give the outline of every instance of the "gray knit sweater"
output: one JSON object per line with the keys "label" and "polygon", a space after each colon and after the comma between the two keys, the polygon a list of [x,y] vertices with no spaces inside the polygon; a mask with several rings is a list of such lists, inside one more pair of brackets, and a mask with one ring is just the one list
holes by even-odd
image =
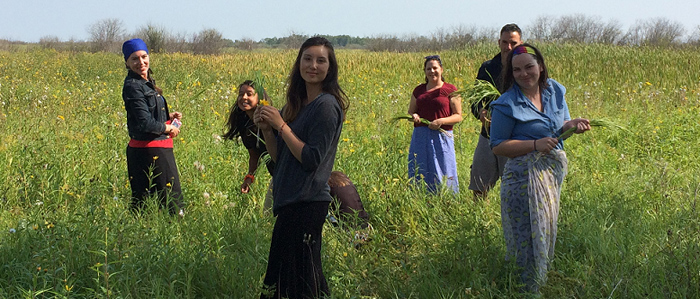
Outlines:
{"label": "gray knit sweater", "polygon": [[273,213],[276,214],[287,205],[303,202],[322,201],[330,202],[331,198],[327,182],[332,171],[343,122],[343,112],[335,97],[329,94],[321,94],[313,101],[301,109],[295,120],[287,124],[294,133],[305,145],[302,150],[302,162],[298,161],[293,155],[282,138],[277,136],[277,157],[273,179],[273,192],[274,198]]}

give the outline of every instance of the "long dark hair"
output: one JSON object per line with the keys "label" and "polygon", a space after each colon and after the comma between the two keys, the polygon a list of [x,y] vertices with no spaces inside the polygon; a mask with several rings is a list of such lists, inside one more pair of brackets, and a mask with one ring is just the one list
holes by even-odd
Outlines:
{"label": "long dark hair", "polygon": [[349,106],[349,102],[347,96],[338,84],[338,66],[336,56],[332,44],[325,38],[319,36],[315,36],[308,39],[303,43],[298,53],[296,60],[288,78],[288,87],[286,96],[287,102],[283,110],[283,118],[286,122],[290,122],[294,120],[300,111],[307,96],[306,83],[301,75],[300,68],[301,57],[304,51],[313,46],[323,46],[328,50],[329,68],[326,76],[322,83],[322,91],[335,97],[343,111],[343,118]]}
{"label": "long dark hair", "polygon": [[535,47],[529,44],[525,43],[514,48],[508,55],[506,64],[505,69],[501,72],[502,81],[501,92],[504,92],[511,88],[516,83],[514,79],[513,73],[512,60],[515,52],[517,51],[515,50],[523,47],[527,47],[531,48],[535,51],[535,55],[533,55],[536,59],[537,63],[542,66],[543,70],[540,74],[539,80],[538,81],[540,89],[544,89],[547,87],[548,71],[545,63],[544,58],[540,51]]}
{"label": "long dark hair", "polygon": [[343,187],[352,183],[346,174],[343,173],[339,171],[332,171],[330,176],[328,182],[329,187]]}
{"label": "long dark hair", "polygon": [[163,94],[163,92],[161,88],[156,85],[156,81],[155,80],[152,76],[153,72],[149,66],[148,73],[148,81],[150,81],[153,85],[154,88],[158,94],[162,96]]}
{"label": "long dark hair", "polygon": [[[161,88],[157,86],[155,80],[152,76],[153,72],[151,68],[150,67],[150,53],[149,55],[149,68],[147,74],[147,81],[151,82],[154,88],[158,94],[162,96],[163,94],[163,92]],[[125,63],[125,65],[126,69],[130,72],[134,72],[129,68],[128,64]]]}
{"label": "long dark hair", "polygon": [[[225,139],[233,140],[240,136],[244,133],[247,127],[254,126],[253,122],[250,119],[245,112],[241,110],[238,106],[238,102],[240,95],[240,89],[244,86],[252,86],[255,90],[255,82],[251,80],[246,80],[238,86],[239,91],[239,95],[236,97],[236,101],[230,110],[227,121],[225,125],[226,133],[221,137]],[[263,95],[258,94],[258,105],[260,105],[260,101],[265,100],[271,104],[271,101],[266,92],[263,89]]]}

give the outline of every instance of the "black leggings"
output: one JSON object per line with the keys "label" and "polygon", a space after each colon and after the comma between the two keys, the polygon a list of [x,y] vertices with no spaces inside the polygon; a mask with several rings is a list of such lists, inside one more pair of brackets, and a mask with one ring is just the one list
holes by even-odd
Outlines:
{"label": "black leggings", "polygon": [[178,171],[172,148],[135,148],[127,146],[126,151],[129,177],[132,193],[131,210],[137,212],[142,210],[145,204],[146,199],[156,193],[160,207],[167,207],[170,214],[176,214],[184,207]]}
{"label": "black leggings", "polygon": [[303,202],[290,205],[281,209],[278,213],[272,236],[269,258],[264,283],[266,289],[260,298],[316,298],[329,296],[330,292],[322,269],[321,260],[322,230],[328,210],[329,202]]}

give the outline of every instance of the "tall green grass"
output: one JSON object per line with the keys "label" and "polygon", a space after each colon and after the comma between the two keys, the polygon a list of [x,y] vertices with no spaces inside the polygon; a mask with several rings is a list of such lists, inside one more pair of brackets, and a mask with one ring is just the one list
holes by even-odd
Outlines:
{"label": "tall green grass", "polygon": [[[296,51],[240,52],[218,56],[198,56],[186,54],[153,54],[151,66],[173,109],[184,112],[182,134],[175,139],[175,151],[188,208],[186,217],[180,221],[154,208],[140,218],[129,214],[125,150],[128,139],[120,88],[126,72],[122,57],[116,54],[61,53],[41,50],[26,52],[0,52],[0,266],[0,298],[200,298],[204,297],[253,298],[259,293],[274,219],[261,211],[268,175],[262,171],[249,195],[238,191],[247,167],[247,153],[241,143],[220,141],[227,110],[235,101],[237,85],[260,71],[268,78],[267,90],[278,108],[283,102],[284,84]],[[609,298],[691,298],[700,296],[700,215],[697,206],[700,183],[698,172],[700,85],[698,49],[664,49],[540,44],[552,77],[567,87],[567,99],[572,117],[604,118],[628,128],[632,133],[599,128],[565,141],[570,164],[563,190],[557,247],[548,285],[541,290],[547,298]],[[406,112],[412,89],[423,81],[422,53],[375,53],[351,50],[338,51],[341,85],[352,100],[336,159],[336,169],[346,172],[357,186],[374,228],[370,241],[356,250],[352,243],[353,231],[326,226],[322,261],[334,298],[520,298],[514,267],[504,261],[505,250],[500,223],[498,186],[486,201],[474,202],[468,187],[469,169],[480,126],[464,109],[465,120],[454,128],[461,193],[456,197],[445,191],[434,197],[412,187],[407,179],[407,154],[412,126],[407,122],[391,122],[392,117]],[[498,51],[491,44],[441,54],[446,80],[460,88],[472,84],[479,65]]]}

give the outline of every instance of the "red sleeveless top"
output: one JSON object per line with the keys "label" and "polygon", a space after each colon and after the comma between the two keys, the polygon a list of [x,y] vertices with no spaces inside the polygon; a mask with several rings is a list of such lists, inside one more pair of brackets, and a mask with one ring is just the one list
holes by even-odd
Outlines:
{"label": "red sleeveless top", "polygon": [[[457,89],[454,85],[444,82],[442,87],[428,92],[425,83],[418,86],[414,89],[413,94],[417,101],[416,102],[417,108],[416,113],[422,118],[432,121],[436,119],[450,116],[453,114],[450,108],[450,101],[448,95],[457,90]],[[444,125],[440,127],[445,130],[452,130],[453,125]],[[426,126],[428,125],[422,123],[416,124],[414,122],[414,127]]]}

